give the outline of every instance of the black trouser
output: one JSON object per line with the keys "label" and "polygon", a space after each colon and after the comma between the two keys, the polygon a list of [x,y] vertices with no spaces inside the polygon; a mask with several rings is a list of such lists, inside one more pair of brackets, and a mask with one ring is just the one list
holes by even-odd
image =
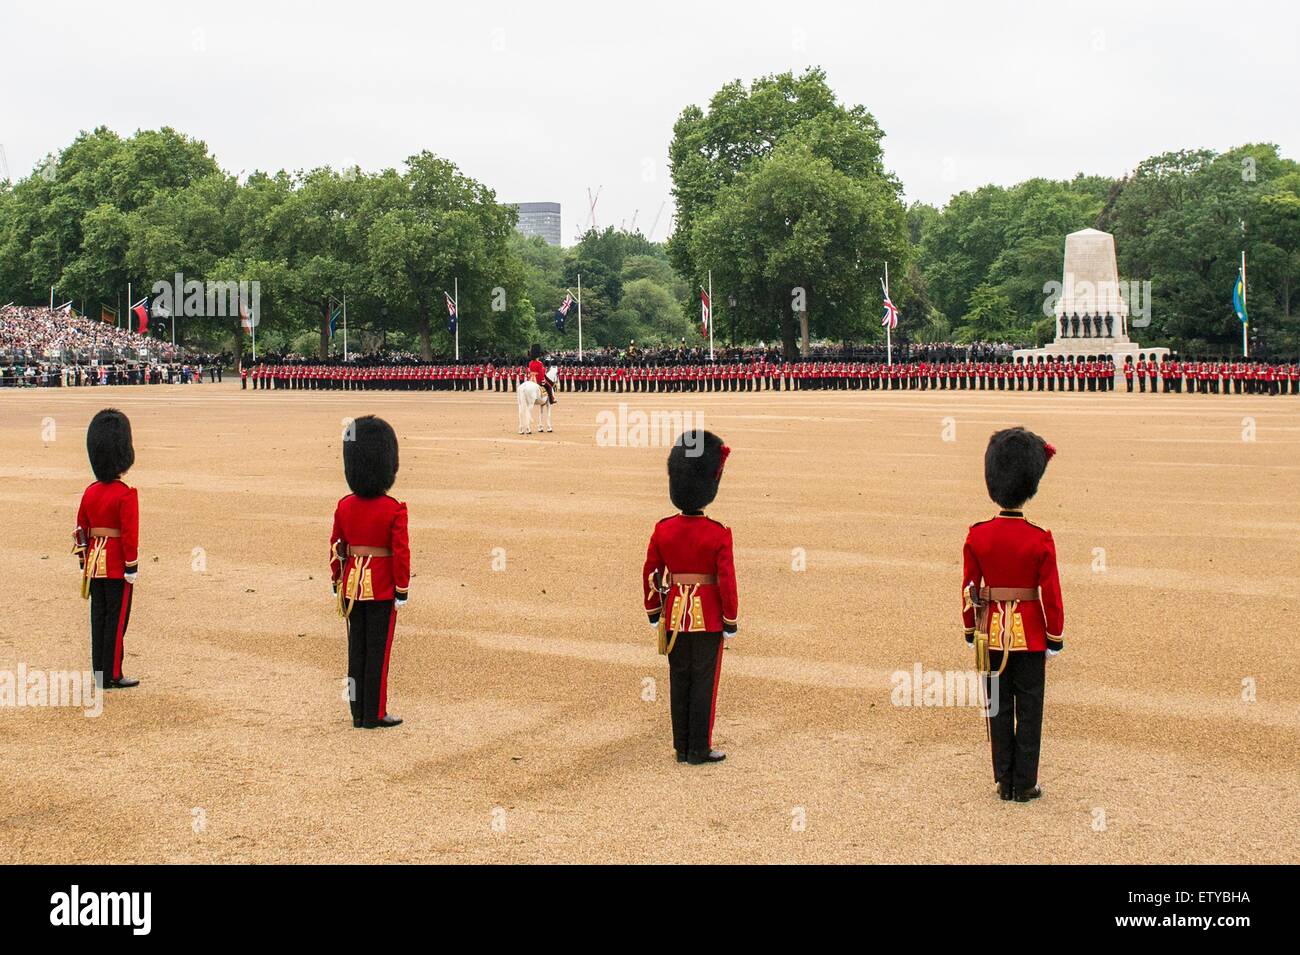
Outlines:
{"label": "black trouser", "polygon": [[348,674],[350,682],[350,705],[353,721],[361,720],[364,726],[373,727],[386,713],[388,661],[396,618],[393,600],[355,601],[348,619]]}
{"label": "black trouser", "polygon": [[[1017,651],[1011,653],[1005,669],[997,681],[997,712],[989,720],[994,777],[996,782],[1009,779],[1016,790],[1026,790],[1037,784],[1044,696],[1046,652],[1042,651]],[[995,672],[1001,663],[1002,651],[991,651],[990,656],[991,667]],[[993,699],[992,678],[985,681],[989,698]]]}
{"label": "black trouser", "polygon": [[679,752],[706,752],[710,749],[717,687],[722,655],[722,634],[718,632],[690,632],[679,634],[669,655],[671,712],[674,747]]}
{"label": "black trouser", "polygon": [[133,587],[122,579],[97,578],[90,581],[91,646],[92,670],[97,674],[96,680],[102,686],[104,682],[121,679],[125,635],[129,622]]}

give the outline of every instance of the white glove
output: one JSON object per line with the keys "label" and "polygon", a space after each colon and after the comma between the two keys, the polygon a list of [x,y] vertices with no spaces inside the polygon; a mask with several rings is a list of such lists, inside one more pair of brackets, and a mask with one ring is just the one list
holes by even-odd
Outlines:
{"label": "white glove", "polygon": [[394,604],[395,607],[398,608],[404,607],[408,601],[405,599],[395,599]]}
{"label": "white glove", "polygon": [[1059,650],[1046,649],[1047,655],[1050,658],[1058,655],[1063,651]]}
{"label": "white glove", "polygon": [[124,574],[124,578],[127,583],[134,585],[138,577],[138,572],[134,573],[128,573]]}

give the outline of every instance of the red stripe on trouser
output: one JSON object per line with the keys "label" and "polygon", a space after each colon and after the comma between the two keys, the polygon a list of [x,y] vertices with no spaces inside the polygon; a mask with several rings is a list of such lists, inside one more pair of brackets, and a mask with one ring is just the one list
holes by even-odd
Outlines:
{"label": "red stripe on trouser", "polygon": [[128,619],[133,585],[129,582],[125,581],[116,632],[114,658],[112,679],[116,680],[122,678],[122,671],[121,667],[124,648],[124,637]]}
{"label": "red stripe on trouser", "polygon": [[380,684],[378,714],[378,718],[382,719],[386,716],[387,684],[390,657],[397,613],[395,607],[390,610],[390,619],[387,636]]}
{"label": "red stripe on trouser", "polygon": [[718,690],[718,686],[720,679],[720,672],[725,644],[725,637],[720,639],[717,651],[717,658],[715,668],[714,682],[709,723],[708,746],[712,750],[712,736],[716,713],[716,703]]}

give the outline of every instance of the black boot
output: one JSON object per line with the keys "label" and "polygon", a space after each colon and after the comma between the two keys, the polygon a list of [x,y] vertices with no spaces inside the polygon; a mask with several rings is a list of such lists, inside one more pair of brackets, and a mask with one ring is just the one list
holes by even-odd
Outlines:
{"label": "black boot", "polygon": [[676,761],[679,763],[684,763],[688,762],[688,753],[684,750],[676,750]]}
{"label": "black boot", "polygon": [[1014,796],[1015,802],[1027,802],[1042,797],[1042,790],[1037,784],[1027,789],[1016,789]]}
{"label": "black boot", "polygon": [[697,750],[689,752],[687,756],[687,762],[692,765],[698,765],[708,763],[720,762],[726,758],[726,754],[718,750],[708,749],[710,750]]}
{"label": "black boot", "polygon": [[399,725],[403,722],[402,718],[391,715],[387,715],[374,722],[367,722],[363,724],[364,728],[391,728]]}
{"label": "black boot", "polygon": [[998,783],[998,790],[999,798],[1004,801],[1011,801],[1014,795],[1012,783],[1009,780]]}
{"label": "black boot", "polygon": [[111,688],[120,689],[131,688],[139,685],[139,680],[123,676],[110,682],[107,687]]}

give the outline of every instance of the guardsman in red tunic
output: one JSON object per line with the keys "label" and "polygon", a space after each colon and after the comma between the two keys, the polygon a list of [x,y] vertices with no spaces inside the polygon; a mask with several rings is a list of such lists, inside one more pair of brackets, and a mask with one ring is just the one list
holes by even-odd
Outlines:
{"label": "guardsman in red tunic", "polygon": [[390,657],[398,609],[407,603],[410,578],[410,557],[407,506],[388,495],[398,470],[398,445],[394,431],[386,421],[370,415],[355,419],[343,437],[344,474],[352,493],[342,498],[336,506],[331,534],[330,571],[339,614],[347,621],[349,696],[354,728],[386,728],[399,725],[403,720],[387,712],[387,687]]}
{"label": "guardsman in red tunic", "polygon": [[139,514],[137,492],[120,480],[135,461],[129,420],[117,409],[105,409],[94,415],[87,432],[87,452],[96,480],[83,493],[77,515],[73,549],[82,567],[81,596],[90,600],[92,668],[99,686],[106,688],[131,688],[140,681],[123,676],[124,636],[128,626],[138,566]]}
{"label": "guardsman in red tunic", "polygon": [[737,632],[738,602],[731,529],[705,516],[704,510],[715,498],[730,449],[712,432],[696,430],[683,433],[668,457],[669,495],[680,513],[657,522],[650,540],[641,578],[644,607],[669,659],[672,732],[678,762],[701,764],[721,761],[726,755],[712,747],[717,691],[724,646]]}
{"label": "guardsman in red tunic", "polygon": [[542,387],[547,395],[548,400],[552,405],[556,403],[551,383],[546,375],[546,369],[541,359],[542,352],[540,344],[533,343],[530,350],[530,360],[528,366],[528,372],[530,380]]}
{"label": "guardsman in red tunic", "polygon": [[1042,796],[1037,783],[1045,680],[1045,659],[1062,651],[1064,618],[1054,541],[1050,532],[1026,520],[1021,507],[1034,496],[1054,448],[1038,436],[1019,427],[993,433],[985,453],[985,480],[990,498],[1002,508],[996,517],[971,526],[963,550],[963,621],[967,644],[977,648],[977,665],[988,674],[985,679],[994,776],[1001,799],[1023,802]]}

